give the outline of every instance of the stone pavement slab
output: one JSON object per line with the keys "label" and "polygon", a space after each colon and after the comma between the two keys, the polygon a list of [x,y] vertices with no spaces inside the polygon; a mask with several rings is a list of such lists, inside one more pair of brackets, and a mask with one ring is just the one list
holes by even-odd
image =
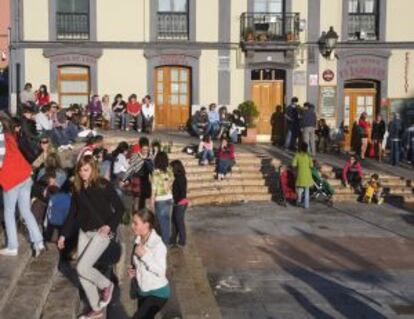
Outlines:
{"label": "stone pavement slab", "polygon": [[[414,230],[407,220],[411,214],[388,205],[381,206],[356,204],[337,205],[333,209],[314,203],[309,211],[291,207],[283,208],[271,203],[249,204],[235,206],[194,208],[188,216],[188,222],[221,311],[223,318],[338,318],[357,319],[414,318],[413,296],[414,286]],[[403,314],[394,309],[402,309],[408,313]]]}

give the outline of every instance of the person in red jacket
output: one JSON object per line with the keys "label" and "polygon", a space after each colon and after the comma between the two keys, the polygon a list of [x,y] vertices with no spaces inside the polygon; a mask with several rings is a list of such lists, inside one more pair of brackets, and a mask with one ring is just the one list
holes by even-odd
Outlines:
{"label": "person in red jacket", "polygon": [[141,132],[142,128],[142,124],[143,120],[142,115],[142,106],[137,100],[137,94],[133,94],[129,97],[127,107],[127,130],[129,130],[129,126],[132,120],[136,122],[136,128],[138,132]]}
{"label": "person in red jacket", "polygon": [[33,244],[33,256],[38,257],[45,248],[42,234],[32,213],[31,208],[31,190],[33,182],[31,177],[32,173],[32,169],[30,164],[26,160],[21,153],[11,130],[11,121],[7,115],[1,112],[0,115],[0,124],[1,128],[0,139],[0,185],[3,189],[4,212],[7,240],[7,247],[0,250],[0,255],[9,256],[18,256],[18,244],[15,215],[16,213],[16,202],[21,216],[23,218],[29,232],[30,238]]}
{"label": "person in red jacket", "polygon": [[360,163],[357,159],[355,155],[350,155],[349,159],[346,163],[342,171],[342,178],[343,182],[346,187],[351,187],[357,192],[363,191],[362,190],[362,177],[363,179],[362,167]]}
{"label": "person in red jacket", "polygon": [[221,140],[220,147],[218,152],[217,161],[217,179],[219,180],[223,180],[228,172],[230,171],[232,166],[235,164],[235,160],[234,145],[228,142],[227,138],[222,137]]}
{"label": "person in red jacket", "polygon": [[50,103],[50,96],[47,90],[47,86],[45,85],[40,85],[38,92],[37,90],[35,94],[36,100],[36,104],[40,107],[49,103]]}

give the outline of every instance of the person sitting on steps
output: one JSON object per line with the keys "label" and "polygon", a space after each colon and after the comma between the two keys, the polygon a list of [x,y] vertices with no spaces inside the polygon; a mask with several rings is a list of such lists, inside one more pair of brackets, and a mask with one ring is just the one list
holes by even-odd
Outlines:
{"label": "person sitting on steps", "polygon": [[217,172],[217,179],[219,180],[223,180],[226,176],[229,171],[231,171],[232,166],[235,164],[235,154],[234,145],[230,143],[229,142],[226,138],[222,138],[221,140],[220,147],[218,152],[216,172]]}
{"label": "person sitting on steps", "polygon": [[200,166],[207,165],[207,163],[212,164],[214,164],[214,158],[213,143],[212,139],[210,135],[208,135],[203,137],[203,139],[200,143],[198,148],[199,164]]}
{"label": "person sitting on steps", "polygon": [[346,187],[351,187],[357,193],[361,193],[362,189],[362,177],[363,179],[362,167],[359,161],[357,160],[356,155],[352,154],[349,159],[346,163],[342,171],[342,178],[343,182]]}

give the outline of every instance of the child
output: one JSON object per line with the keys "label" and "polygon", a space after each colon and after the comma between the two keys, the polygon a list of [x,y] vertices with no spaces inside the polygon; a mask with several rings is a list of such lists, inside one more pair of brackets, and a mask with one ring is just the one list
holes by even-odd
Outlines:
{"label": "child", "polygon": [[291,169],[286,165],[281,165],[279,168],[279,176],[281,189],[283,193],[284,197],[287,202],[292,202],[296,201],[297,197],[295,189],[295,180],[294,175]]}
{"label": "child", "polygon": [[214,164],[213,142],[210,135],[206,135],[200,143],[198,148],[199,160],[199,165],[203,166],[207,164],[207,160],[210,165]]}
{"label": "child", "polygon": [[370,203],[373,201],[380,205],[384,202],[384,199],[382,193],[382,188],[380,183],[378,174],[372,174],[370,178],[370,179],[365,186],[365,192],[364,197],[363,199],[364,203]]}
{"label": "child", "polygon": [[[297,169],[296,185],[297,197],[297,206],[300,206],[302,204],[305,209],[309,208],[309,195],[310,187],[314,185],[311,168],[313,167],[313,161],[311,157],[308,152],[308,144],[304,142],[300,143],[298,152],[295,155],[292,162],[292,166]],[[304,197],[302,201],[302,195],[304,192]]]}

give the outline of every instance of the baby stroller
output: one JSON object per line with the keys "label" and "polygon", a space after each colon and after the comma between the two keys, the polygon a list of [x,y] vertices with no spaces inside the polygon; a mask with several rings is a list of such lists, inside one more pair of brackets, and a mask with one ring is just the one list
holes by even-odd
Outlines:
{"label": "baby stroller", "polygon": [[276,201],[279,205],[286,206],[288,202],[295,202],[297,197],[295,187],[295,180],[293,172],[287,168],[282,165],[279,170],[276,174]]}
{"label": "baby stroller", "polygon": [[314,183],[313,187],[311,187],[311,199],[314,200],[323,199],[325,203],[329,206],[333,206],[332,196],[333,196],[335,191],[334,190],[332,186],[323,178],[321,176],[318,169],[314,166],[312,169],[312,176]]}

